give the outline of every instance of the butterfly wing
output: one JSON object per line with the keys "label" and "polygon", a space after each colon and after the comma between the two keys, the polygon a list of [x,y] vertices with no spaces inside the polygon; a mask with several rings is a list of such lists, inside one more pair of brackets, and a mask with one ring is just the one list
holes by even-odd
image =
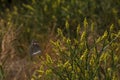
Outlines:
{"label": "butterfly wing", "polygon": [[30,54],[33,55],[41,53],[40,46],[38,44],[34,44],[34,42],[30,47]]}
{"label": "butterfly wing", "polygon": [[39,45],[35,44],[37,45],[33,45],[32,55],[38,54],[42,52],[41,51]]}

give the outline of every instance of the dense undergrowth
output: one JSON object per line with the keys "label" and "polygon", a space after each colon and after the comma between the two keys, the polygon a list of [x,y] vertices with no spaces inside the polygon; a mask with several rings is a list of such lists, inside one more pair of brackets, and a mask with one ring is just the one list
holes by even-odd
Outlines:
{"label": "dense undergrowth", "polygon": [[[69,23],[67,21],[66,24],[66,29],[68,32],[65,34],[62,33],[64,32],[60,29],[58,29],[58,33],[59,39],[58,39],[55,41],[51,41],[51,42],[53,46],[53,53],[54,57],[52,56],[46,55],[46,60],[45,60],[41,62],[43,65],[41,65],[40,69],[36,70],[36,71],[33,75],[33,76],[32,80],[41,80],[39,79],[48,80],[118,80],[120,79],[119,74],[120,76],[120,59],[119,55],[120,49],[120,44],[118,43],[120,36],[120,32],[117,33],[113,32],[113,25],[110,26],[110,30],[106,30],[102,36],[100,36],[96,35],[94,29],[94,25],[89,26],[85,19],[84,23],[84,27],[82,30],[79,24],[74,35],[78,36],[75,38],[70,38],[71,35],[69,35]],[[66,35],[67,33],[67,37]]]}
{"label": "dense undergrowth", "polygon": [[[7,0],[1,0],[0,7],[0,12],[1,10],[0,17],[0,46],[1,44],[0,51],[0,80],[11,80],[15,79],[26,80],[30,79],[33,80],[119,80],[120,70],[120,31],[119,32],[120,26],[120,0],[102,0],[104,1],[96,0],[97,1],[91,0],[29,0],[31,1],[23,0],[17,1],[9,0],[13,2],[11,4],[7,3]],[[29,61],[29,46],[32,40],[36,39],[40,44],[42,52],[40,59],[35,57],[36,58],[34,62]],[[9,76],[14,73],[19,75],[15,76]],[[20,64],[17,68],[15,63]],[[12,65],[12,68],[8,67]],[[7,69],[6,68],[7,65]]]}

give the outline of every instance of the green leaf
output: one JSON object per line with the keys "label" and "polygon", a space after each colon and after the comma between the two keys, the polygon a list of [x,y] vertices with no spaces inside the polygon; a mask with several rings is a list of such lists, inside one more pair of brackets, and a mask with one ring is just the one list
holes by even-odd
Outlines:
{"label": "green leaf", "polygon": [[48,54],[46,55],[47,59],[48,64],[49,63],[53,63],[53,62],[50,56]]}
{"label": "green leaf", "polygon": [[103,35],[102,38],[102,40],[106,38],[107,38],[108,34],[107,30],[106,30]]}
{"label": "green leaf", "polygon": [[84,31],[81,36],[81,39],[79,40],[84,41],[85,40],[86,32],[87,31]]}
{"label": "green leaf", "polygon": [[24,7],[32,11],[34,11],[34,8],[30,5],[23,4]]}
{"label": "green leaf", "polygon": [[84,21],[84,25],[85,31],[87,29],[88,25],[87,19],[85,17]]}
{"label": "green leaf", "polygon": [[63,66],[64,68],[68,66],[69,64],[69,60],[65,62]]}
{"label": "green leaf", "polygon": [[65,25],[65,26],[68,31],[69,28],[69,24],[67,19]]}
{"label": "green leaf", "polygon": [[110,27],[110,31],[111,33],[114,29],[114,27],[113,23]]}

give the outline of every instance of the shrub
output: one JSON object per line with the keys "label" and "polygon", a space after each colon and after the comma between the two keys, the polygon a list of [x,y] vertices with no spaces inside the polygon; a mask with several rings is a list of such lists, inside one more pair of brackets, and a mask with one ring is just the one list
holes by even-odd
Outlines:
{"label": "shrub", "polygon": [[32,2],[31,4],[23,5],[27,10],[26,9],[25,14],[27,15],[28,19],[29,17],[33,19],[31,20],[35,22],[41,27],[44,26],[44,28],[40,28],[46,30],[46,27],[46,26],[51,25],[47,28],[49,28],[55,24],[55,26],[60,28],[63,29],[64,29],[64,25],[66,20],[68,20],[70,25],[70,26],[74,26],[72,28],[74,29],[76,27],[77,23],[81,23],[84,19],[85,16],[89,21],[90,22],[95,22],[96,25],[99,30],[98,31],[103,30],[101,29],[106,29],[107,26],[111,23],[115,23],[116,27],[114,28],[119,29],[120,23],[119,25],[120,21],[119,22],[120,17],[119,16],[120,12],[119,10],[120,4],[119,0],[114,1],[112,0],[107,1],[107,0],[102,1],[98,0],[99,1],[87,0],[76,0],[78,1],[72,0],[55,0],[57,1],[51,0],[40,0],[42,1],[36,0],[32,0]]}
{"label": "shrub", "polygon": [[51,42],[53,45],[53,53],[50,53],[54,55],[52,56],[51,56],[47,54],[45,60],[42,60],[40,69],[36,70],[34,74],[33,75],[32,80],[42,79],[45,80],[99,80],[97,79],[104,80],[116,80],[120,79],[119,74],[120,74],[119,72],[120,66],[119,68],[120,62],[120,57],[118,56],[120,51],[120,45],[118,42],[120,36],[120,32],[116,33],[112,30],[114,29],[113,25],[110,26],[110,30],[106,30],[103,34],[102,36],[97,35],[94,33],[96,33],[94,29],[94,24],[91,24],[91,26],[89,26],[85,18],[84,23],[84,29],[81,29],[80,25],[77,26],[76,33],[77,34],[73,34],[77,36],[76,38],[71,38],[69,34],[69,25],[68,25],[69,23],[66,24],[66,29],[68,32],[65,34],[64,35],[61,29],[58,29],[58,35],[59,39],[55,41],[51,41]]}

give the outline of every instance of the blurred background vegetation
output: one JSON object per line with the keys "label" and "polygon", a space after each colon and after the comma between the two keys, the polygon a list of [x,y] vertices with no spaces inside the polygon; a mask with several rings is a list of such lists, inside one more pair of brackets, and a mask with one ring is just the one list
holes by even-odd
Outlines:
{"label": "blurred background vegetation", "polygon": [[[88,27],[92,23],[94,23],[95,29],[95,33],[96,31],[97,35],[102,35],[105,30],[108,29],[111,24],[114,24],[115,28],[114,27],[114,31],[116,31],[120,30],[120,0],[73,0],[0,0],[0,44],[2,45],[6,45],[7,44],[3,44],[4,39],[7,43],[7,37],[4,35],[12,36],[13,33],[12,32],[14,32],[14,37],[16,38],[12,40],[13,43],[11,44],[14,44],[13,48],[15,48],[16,52],[15,56],[19,57],[20,59],[26,57],[26,55],[29,55],[29,46],[32,40],[37,40],[40,44],[41,49],[43,52],[44,53],[50,53],[51,49],[51,47],[49,50],[50,43],[49,45],[49,40],[52,39],[56,40],[56,36],[57,28],[61,28],[66,35],[66,31],[67,32],[65,28],[67,21],[69,24],[70,31],[70,35],[72,35],[72,39],[73,38],[77,37],[74,34],[79,23],[81,27],[82,28],[84,24],[83,23],[84,19],[86,18],[89,23],[88,22]],[[0,48],[1,54],[0,54],[2,57],[3,53],[2,46]],[[10,31],[11,33],[9,34],[10,33],[6,33]]]}

